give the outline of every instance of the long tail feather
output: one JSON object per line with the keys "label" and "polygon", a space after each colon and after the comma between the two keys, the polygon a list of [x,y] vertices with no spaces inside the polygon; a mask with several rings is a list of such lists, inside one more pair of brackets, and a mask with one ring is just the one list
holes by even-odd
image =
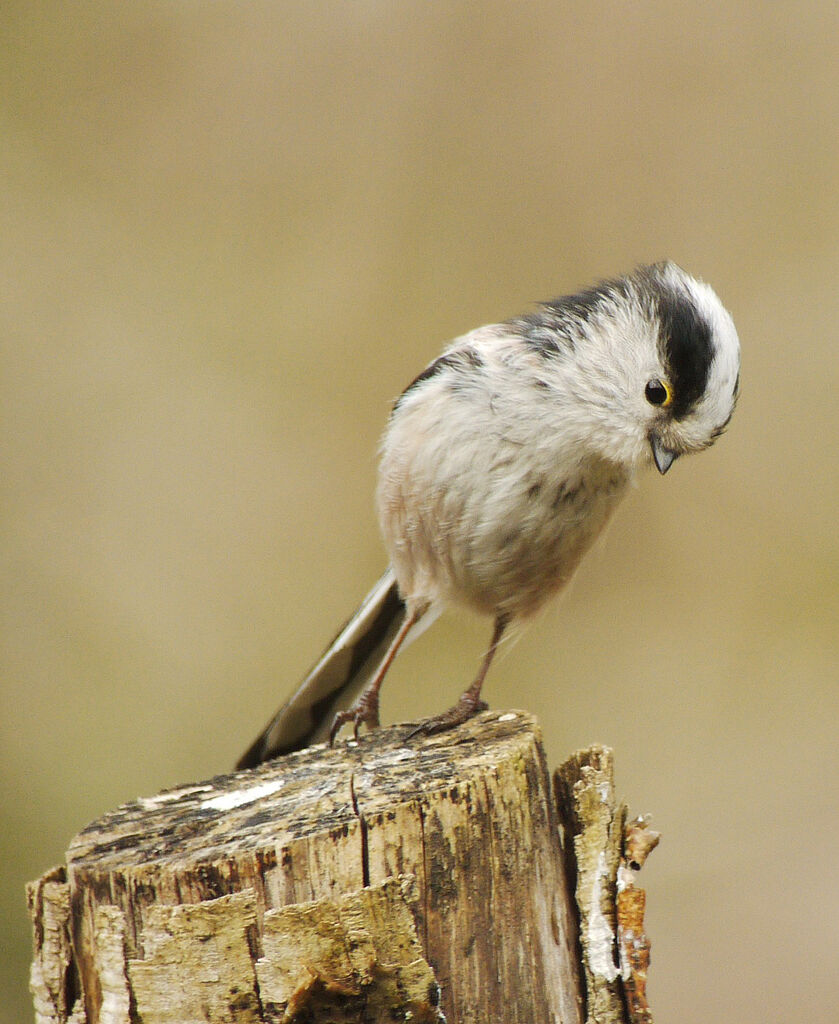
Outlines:
{"label": "long tail feather", "polygon": [[326,738],[335,712],[348,704],[374,671],[405,618],[405,604],[399,596],[393,570],[388,568],[292,695],[280,709],[268,725],[237,763],[237,770],[250,768],[275,757],[300,749]]}

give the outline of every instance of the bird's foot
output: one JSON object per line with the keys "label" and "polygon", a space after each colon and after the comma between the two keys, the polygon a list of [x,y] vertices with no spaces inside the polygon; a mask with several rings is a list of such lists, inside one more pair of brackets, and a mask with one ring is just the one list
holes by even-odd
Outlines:
{"label": "bird's foot", "polygon": [[359,727],[363,722],[371,729],[378,728],[380,724],[379,715],[379,698],[377,692],[373,693],[364,690],[348,709],[336,713],[329,733],[329,746],[333,746],[337,734],[343,725],[351,722],[353,726],[353,736],[356,741],[359,737]]}
{"label": "bird's foot", "polygon": [[437,715],[421,720],[408,734],[408,739],[418,735],[430,735],[446,731],[469,720],[477,714],[488,709],[488,704],[477,695],[467,690],[453,707]]}

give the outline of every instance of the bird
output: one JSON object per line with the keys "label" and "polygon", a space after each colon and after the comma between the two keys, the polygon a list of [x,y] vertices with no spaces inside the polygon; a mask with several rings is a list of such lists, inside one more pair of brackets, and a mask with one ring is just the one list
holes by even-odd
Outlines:
{"label": "bird", "polygon": [[665,475],[677,458],[710,447],[729,425],[739,394],[740,344],[733,320],[712,288],[671,261],[649,264],[540,305],[531,312],[476,329],[455,339],[407,387],[394,402],[381,443],[376,506],[390,565],[303,680],[236,765],[241,770],[326,738],[332,743],[343,725],[378,727],[381,682],[401,647],[420,633],[447,607],[466,607],[492,619],[492,636],[475,678],[452,708],[421,721],[412,733],[435,733],[455,726],[487,707],[481,695],[485,677],[503,636],[513,627],[521,627],[566,585],[638,474],[649,466]]}

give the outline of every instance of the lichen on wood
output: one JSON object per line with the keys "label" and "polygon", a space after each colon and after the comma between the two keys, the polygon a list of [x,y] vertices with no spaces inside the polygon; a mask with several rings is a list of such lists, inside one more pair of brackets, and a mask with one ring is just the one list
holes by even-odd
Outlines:
{"label": "lichen on wood", "polygon": [[627,823],[627,808],[615,796],[613,753],[608,747],[594,746],[571,757],[555,772],[555,787],[569,861],[569,873],[573,877],[579,921],[579,933],[586,987],[586,1024],[652,1024],[652,1015],[646,997],[646,976],[649,963],[650,943],[643,929],[645,893],[635,885],[635,876],[661,836],[648,828],[648,818],[642,817]]}
{"label": "lichen on wood", "polygon": [[416,903],[415,879],[408,875],[340,897],[337,902],[323,900],[267,911],[263,939],[264,955],[255,963],[261,999],[267,1016],[283,1009],[282,1021],[321,1019],[326,1011],[347,1013],[353,1002],[371,1020],[393,1021],[403,1018],[433,1024],[446,1021],[440,1008],[440,989],[431,967],[422,954],[410,908]]}

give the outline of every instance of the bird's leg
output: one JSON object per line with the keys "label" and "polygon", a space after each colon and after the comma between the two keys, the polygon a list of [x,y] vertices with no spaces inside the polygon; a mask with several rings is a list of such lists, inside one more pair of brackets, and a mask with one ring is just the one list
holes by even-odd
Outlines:
{"label": "bird's leg", "polygon": [[509,615],[500,614],[495,621],[491,642],[487,650],[478,673],[471,685],[461,696],[455,705],[442,713],[422,720],[409,734],[409,738],[418,734],[428,735],[445,731],[466,721],[481,711],[485,710],[489,707],[480,697],[481,689],[491,663],[509,621]]}
{"label": "bird's leg", "polygon": [[329,741],[331,747],[339,730],[347,722],[352,722],[354,739],[358,739],[359,726],[363,721],[371,728],[379,728],[379,694],[383,680],[405,638],[410,630],[419,620],[425,609],[419,608],[409,613],[389,647],[373,678],[349,708],[336,713],[330,730]]}

